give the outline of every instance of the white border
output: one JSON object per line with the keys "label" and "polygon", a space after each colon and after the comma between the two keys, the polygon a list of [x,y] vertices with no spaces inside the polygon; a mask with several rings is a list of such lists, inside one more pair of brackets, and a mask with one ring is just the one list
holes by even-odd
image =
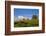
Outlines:
{"label": "white border", "polygon": [[[42,30],[42,7],[38,6],[28,6],[16,5],[11,5],[11,31],[24,31],[35,30]],[[14,8],[21,8],[26,9],[24,8],[29,9],[39,9],[39,27],[18,27],[20,28],[16,27],[14,29]],[[25,28],[26,28],[26,29],[25,30]]]}

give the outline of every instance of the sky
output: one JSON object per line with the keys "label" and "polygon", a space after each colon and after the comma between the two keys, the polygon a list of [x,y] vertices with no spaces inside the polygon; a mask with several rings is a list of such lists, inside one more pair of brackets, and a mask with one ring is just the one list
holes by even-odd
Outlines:
{"label": "sky", "polygon": [[39,9],[28,9],[18,8],[14,8],[14,16],[18,17],[19,16],[25,16],[29,18],[33,18],[32,17],[33,14],[38,16],[39,14]]}

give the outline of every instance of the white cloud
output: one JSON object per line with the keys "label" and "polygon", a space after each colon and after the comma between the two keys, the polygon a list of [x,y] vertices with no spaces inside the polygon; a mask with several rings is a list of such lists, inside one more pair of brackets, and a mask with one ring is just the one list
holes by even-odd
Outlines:
{"label": "white cloud", "polygon": [[17,16],[19,17],[14,17],[14,21],[19,21],[24,19],[27,20],[27,19],[31,20],[32,19],[24,16]]}
{"label": "white cloud", "polygon": [[23,19],[25,17],[23,16],[18,16],[18,19]]}

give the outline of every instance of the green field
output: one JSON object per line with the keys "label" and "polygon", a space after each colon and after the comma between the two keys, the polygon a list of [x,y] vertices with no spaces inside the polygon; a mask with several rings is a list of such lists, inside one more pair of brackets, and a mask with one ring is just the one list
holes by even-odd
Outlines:
{"label": "green field", "polygon": [[30,27],[39,26],[39,21],[37,16],[35,15],[34,14],[31,20],[27,19],[28,20],[23,19],[23,21],[18,21],[14,22],[14,27]]}
{"label": "green field", "polygon": [[38,26],[39,25],[39,21],[37,19],[34,19],[30,20],[25,20],[17,22],[14,22],[14,27],[27,27]]}

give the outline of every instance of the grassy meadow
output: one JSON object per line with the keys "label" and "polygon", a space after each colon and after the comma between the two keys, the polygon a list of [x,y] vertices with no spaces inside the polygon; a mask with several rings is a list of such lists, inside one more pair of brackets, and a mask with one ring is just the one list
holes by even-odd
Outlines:
{"label": "grassy meadow", "polygon": [[23,19],[23,21],[18,21],[14,22],[14,27],[32,27],[39,26],[39,21],[37,17],[38,16],[33,16],[31,20],[27,19],[28,20]]}

